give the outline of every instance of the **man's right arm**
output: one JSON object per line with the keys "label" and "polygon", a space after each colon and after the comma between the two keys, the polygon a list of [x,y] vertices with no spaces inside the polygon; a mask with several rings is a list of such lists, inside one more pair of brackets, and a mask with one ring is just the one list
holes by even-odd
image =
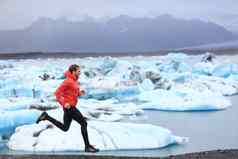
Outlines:
{"label": "man's right arm", "polygon": [[64,100],[64,99],[63,95],[66,88],[68,84],[67,85],[67,81],[64,81],[56,90],[54,94],[55,94],[56,100],[63,106],[66,104]]}

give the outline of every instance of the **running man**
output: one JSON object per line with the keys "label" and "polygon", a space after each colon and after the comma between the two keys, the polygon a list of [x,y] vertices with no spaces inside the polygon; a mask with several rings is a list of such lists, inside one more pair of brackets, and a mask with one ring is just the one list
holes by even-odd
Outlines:
{"label": "running man", "polygon": [[77,82],[79,78],[80,72],[80,66],[74,64],[69,67],[69,69],[64,74],[66,78],[62,83],[56,90],[55,93],[56,99],[62,107],[64,112],[63,121],[63,123],[62,123],[51,117],[45,112],[42,113],[37,120],[36,123],[38,123],[43,120],[47,120],[49,121],[62,130],[66,132],[69,128],[72,121],[73,119],[81,125],[81,134],[82,134],[85,145],[85,152],[97,152],[100,150],[95,148],[89,143],[87,128],[87,122],[85,118],[81,113],[76,107],[78,99],[79,96],[83,96],[86,92],[84,90],[80,90],[80,87]]}

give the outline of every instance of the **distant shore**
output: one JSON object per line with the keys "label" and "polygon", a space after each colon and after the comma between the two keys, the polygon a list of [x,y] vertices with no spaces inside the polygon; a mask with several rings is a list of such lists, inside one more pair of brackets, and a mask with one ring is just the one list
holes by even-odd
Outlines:
{"label": "distant shore", "polygon": [[48,153],[47,155],[41,154],[31,154],[11,155],[0,155],[0,159],[157,159],[155,158],[162,159],[238,159],[238,149],[231,149],[229,150],[220,150],[208,151],[192,153],[177,155],[172,155],[165,157],[135,157],[123,156],[119,156],[99,155],[101,154],[97,155],[88,153],[89,154],[75,154],[77,155],[61,154],[59,155],[55,154],[49,155]]}
{"label": "distant shore", "polygon": [[110,56],[115,57],[130,56],[134,57],[135,56],[158,56],[165,55],[170,52],[183,52],[192,55],[197,55],[202,54],[206,52],[212,52],[218,55],[234,55],[238,54],[238,49],[203,49],[200,50],[196,49],[184,49],[182,50],[163,50],[155,52],[113,52],[103,53],[97,52],[99,53],[93,52],[34,52],[14,53],[0,53],[0,59],[23,59],[50,58],[78,58],[91,57]]}

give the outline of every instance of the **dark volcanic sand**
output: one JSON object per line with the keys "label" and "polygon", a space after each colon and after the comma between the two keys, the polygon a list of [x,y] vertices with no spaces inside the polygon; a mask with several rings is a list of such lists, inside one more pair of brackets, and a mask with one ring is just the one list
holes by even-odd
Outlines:
{"label": "dark volcanic sand", "polygon": [[126,157],[120,156],[98,156],[90,153],[85,155],[2,155],[1,154],[0,159],[137,159],[135,158],[142,159],[153,159],[157,158],[166,159],[238,159],[238,151],[237,149],[235,150],[222,150],[208,151],[193,153],[179,155],[164,157],[130,157],[124,156]]}

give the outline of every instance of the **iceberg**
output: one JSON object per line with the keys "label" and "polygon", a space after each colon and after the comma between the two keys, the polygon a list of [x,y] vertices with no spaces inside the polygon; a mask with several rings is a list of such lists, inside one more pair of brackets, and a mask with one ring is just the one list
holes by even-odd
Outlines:
{"label": "iceberg", "polygon": [[99,67],[100,69],[105,76],[107,74],[114,69],[115,66],[116,68],[117,62],[118,61],[109,56],[108,56],[104,58],[103,59],[102,63]]}
{"label": "iceberg", "polygon": [[7,111],[1,111],[0,109],[0,134],[9,134],[13,132],[14,132],[15,128],[19,126],[27,124],[31,124],[35,122],[37,118],[40,114],[40,112],[36,110],[29,110],[25,109],[27,110],[23,110]]}
{"label": "iceberg", "polygon": [[214,66],[212,63],[208,62],[209,63],[204,62],[200,62],[198,63],[197,63],[193,66],[192,71],[192,73],[196,74],[205,75],[211,76],[212,74],[212,73]]}
{"label": "iceberg", "polygon": [[187,59],[188,58],[190,57],[186,54],[181,52],[175,52],[177,53],[171,52],[169,53],[165,56],[162,57],[162,59],[172,59],[178,61],[182,61]]}
{"label": "iceberg", "polygon": [[111,98],[122,98],[137,94],[139,93],[139,91],[137,87],[135,86],[133,87],[123,87],[111,89],[87,89],[87,93],[88,92],[84,97],[81,98],[92,98],[94,99],[103,100]]}
{"label": "iceberg", "polygon": [[213,69],[212,74],[214,76],[226,78],[233,74],[238,74],[238,68],[237,64],[233,63],[230,63],[226,64],[222,64],[217,66]]}
{"label": "iceberg", "polygon": [[176,73],[161,73],[161,75],[163,78],[168,80],[171,81],[178,83],[183,83],[191,79],[192,74],[190,72],[180,73],[174,72]]}
{"label": "iceberg", "polygon": [[201,92],[192,90],[193,89],[181,90],[167,90],[157,89],[159,90],[148,91],[144,92],[137,96],[137,97],[140,101],[144,102],[138,105],[138,106],[143,109],[151,109],[167,111],[194,111],[215,110],[221,110],[231,106],[231,102],[220,94],[209,91],[205,91]]}
{"label": "iceberg", "polygon": [[1,102],[0,109],[0,110],[5,111],[10,111],[19,110],[26,109],[30,108],[30,106],[35,100],[31,98],[22,97],[20,98],[0,98],[0,104]]}
{"label": "iceberg", "polygon": [[92,80],[91,80],[86,84],[87,86],[85,87],[86,93],[87,94],[83,97],[81,98],[92,98],[100,100],[103,100],[111,98],[121,98],[137,94],[139,93],[139,88],[135,85],[132,82],[128,81],[128,84],[131,83],[133,84],[131,85],[126,85],[127,83],[125,80],[125,82],[121,82],[120,79],[111,77],[113,78],[107,79],[109,78],[96,78]]}
{"label": "iceberg", "polygon": [[190,72],[190,68],[189,65],[183,62],[172,60],[171,61],[164,63],[163,63],[158,66],[160,71],[163,72],[172,73],[179,72],[181,73],[186,72]]}
{"label": "iceberg", "polygon": [[[149,124],[118,123],[112,122],[108,122],[88,121],[88,131],[89,135],[90,143],[94,145],[101,150],[115,150],[150,149],[161,148],[173,144],[182,144],[188,142],[188,138],[173,135],[171,131],[167,129],[162,127]],[[10,149],[14,150],[18,150],[38,152],[75,151],[80,151],[84,150],[84,145],[82,137],[80,133],[80,126],[75,122],[73,122],[68,132],[64,132],[55,127],[51,128],[47,128],[49,124],[47,121],[39,124],[26,125],[18,127],[15,132],[11,137],[7,145]]]}
{"label": "iceberg", "polygon": [[144,91],[150,91],[154,90],[155,86],[154,85],[150,79],[146,79],[140,84],[140,88],[141,92]]}
{"label": "iceberg", "polygon": [[0,108],[0,134],[4,135],[8,135],[12,133],[16,127],[22,125],[27,124],[31,124],[35,122],[40,113],[40,112],[36,110],[30,109],[32,104],[35,103],[39,102],[38,101],[32,98],[22,97],[20,98],[0,98],[1,105]]}
{"label": "iceberg", "polygon": [[24,80],[19,78],[20,79],[12,79],[1,82],[0,87],[1,88],[0,92],[0,96],[1,98],[8,97],[29,97],[38,98],[42,96],[43,95],[43,91],[37,86],[39,85],[38,81],[31,80],[25,79],[23,83],[22,81]]}
{"label": "iceberg", "polygon": [[8,97],[25,97],[40,98],[43,94],[42,90],[27,88],[17,88],[15,89],[4,89],[0,90],[0,96],[1,98]]}
{"label": "iceberg", "polygon": [[115,76],[119,75],[117,74],[121,75],[128,74],[128,73],[130,70],[130,69],[132,70],[136,68],[129,62],[124,60],[120,60],[118,59],[115,61],[117,61],[115,66],[113,68],[107,75],[108,76],[112,76],[110,77]]}
{"label": "iceberg", "polygon": [[90,119],[91,119],[99,121],[119,121],[128,117],[129,117],[133,116],[134,118],[143,114],[144,114],[144,111],[136,106],[137,105],[131,102],[123,103],[122,103],[115,99],[104,100],[86,99],[88,100],[83,99],[82,98],[77,106],[80,111],[84,114],[84,116]]}
{"label": "iceberg", "polygon": [[[145,74],[146,78],[140,85],[142,86],[144,82],[148,83],[150,83],[146,81],[149,81],[146,79],[150,79],[150,80],[154,86],[155,89],[161,88],[162,89],[170,89],[171,87],[171,82],[169,79],[168,81],[165,75],[164,77],[162,72],[161,75],[158,73],[151,71],[147,71]],[[151,87],[150,85],[149,89]]]}
{"label": "iceberg", "polygon": [[[160,107],[164,105],[158,101],[162,98],[167,99],[175,98],[181,101],[175,105],[171,105],[175,103],[168,103],[172,108],[167,108],[176,110],[179,105],[185,110],[197,109],[198,110],[214,106],[214,109],[226,108],[228,100],[220,95],[233,95],[238,93],[238,79],[237,66],[235,62],[220,60],[219,59],[224,57],[217,56],[214,60],[214,56],[210,53],[203,57],[202,62],[199,62],[201,56],[189,56],[183,53],[171,53],[165,56],[148,57],[124,57],[116,58],[109,57],[66,59],[23,60],[11,61],[0,61],[0,65],[4,67],[0,71],[1,77],[0,84],[0,97],[4,99],[10,97],[24,97],[49,100],[49,103],[41,103],[35,106],[42,105],[46,107],[53,105],[57,106],[55,101],[54,92],[63,80],[61,77],[69,65],[73,63],[79,64],[83,70],[79,80],[81,88],[86,91],[86,95],[82,96],[80,100],[94,100],[97,104],[103,101],[116,99],[118,103],[107,104],[110,111],[98,111],[95,106],[88,110],[91,118],[107,120],[119,120],[124,119],[124,115],[118,113],[127,103],[130,108],[126,111],[131,111],[134,106],[138,104],[144,107],[138,107],[138,109],[153,107]],[[7,103],[1,106],[3,111],[10,110],[15,110],[27,108],[29,104],[22,101],[22,104],[17,104]],[[160,98],[152,93],[153,99],[144,99],[144,96],[159,89],[159,94],[162,93]],[[200,100],[209,93],[209,102],[205,103]],[[110,114],[113,109],[115,105],[121,108],[114,113]],[[204,95],[196,92],[205,92]],[[221,102],[220,106],[216,101],[216,100]],[[148,102],[139,102],[145,100]],[[171,91],[169,94],[166,90]],[[160,92],[162,88],[164,92]],[[180,94],[186,94],[183,96]],[[133,98],[140,97],[137,99]]]}
{"label": "iceberg", "polygon": [[[190,79],[185,81],[183,84],[181,84],[177,83],[173,85],[174,88],[182,90],[187,88],[192,89],[196,91],[201,91],[205,90],[210,91],[215,93],[219,93],[225,96],[229,96],[234,95],[238,93],[238,81],[234,78],[236,78],[235,76],[231,76],[228,78],[224,78],[212,76],[208,76],[202,75],[196,76],[192,75]],[[178,87],[180,88],[175,88]]]}

